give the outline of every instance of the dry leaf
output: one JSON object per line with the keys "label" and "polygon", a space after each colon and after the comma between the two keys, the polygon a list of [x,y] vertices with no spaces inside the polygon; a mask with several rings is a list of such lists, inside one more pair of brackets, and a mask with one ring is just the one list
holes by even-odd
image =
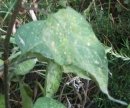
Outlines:
{"label": "dry leaf", "polygon": [[37,18],[33,10],[29,10],[29,14],[30,12],[31,17],[33,20],[34,21],[38,20],[37,19]]}

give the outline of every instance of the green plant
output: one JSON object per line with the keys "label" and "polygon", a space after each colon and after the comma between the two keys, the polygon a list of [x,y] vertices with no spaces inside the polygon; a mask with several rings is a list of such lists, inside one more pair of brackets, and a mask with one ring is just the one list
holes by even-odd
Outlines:
{"label": "green plant", "polygon": [[[77,75],[81,74],[80,77],[82,77],[82,74],[86,74],[86,79],[91,79],[95,81],[99,86],[103,93],[107,94],[108,98],[116,102],[118,102],[122,104],[127,105],[125,102],[122,102],[113,98],[108,94],[107,87],[108,75],[107,77],[108,72],[107,61],[104,49],[100,43],[96,38],[90,26],[81,15],[69,7],[65,8],[67,9],[63,9],[54,14],[48,14],[48,16],[47,20],[43,21],[37,21],[26,24],[20,27],[15,35],[16,42],[17,44],[20,48],[22,52],[22,53],[21,57],[25,55],[29,57],[33,56],[38,58],[38,60],[42,60],[39,58],[39,54],[51,65],[52,66],[47,69],[47,75],[50,74],[48,79],[46,75],[46,82],[45,86],[46,90],[44,90],[44,96],[47,97],[52,98],[55,92],[58,88],[61,77],[62,74],[60,74],[62,71],[71,70],[72,73],[74,70]],[[55,79],[52,82],[51,79]],[[81,71],[83,73],[78,73]]]}
{"label": "green plant", "polygon": [[[82,78],[89,79],[91,79],[97,83],[102,91],[103,92],[108,95],[108,97],[112,100],[126,105],[126,103],[116,100],[109,96],[107,89],[108,71],[107,62],[105,53],[104,49],[100,43],[96,38],[90,26],[85,20],[82,16],[70,8],[68,6],[67,9],[63,9],[54,14],[48,14],[48,16],[47,20],[41,21],[37,21],[26,24],[20,27],[15,35],[16,42],[18,46],[19,46],[21,51],[21,55],[18,55],[16,59],[11,60],[12,65],[13,63],[13,68],[15,68],[15,71],[12,76],[16,76],[17,79],[20,85],[20,89],[22,96],[23,105],[25,108],[32,107],[32,104],[27,104],[26,101],[32,102],[31,98],[32,96],[31,90],[28,86],[28,85],[23,82],[23,76],[21,79],[20,75],[24,75],[28,73],[30,69],[32,69],[34,66],[36,62],[36,57],[39,61],[43,61],[48,63],[46,74],[44,91],[42,88],[42,90],[44,97],[42,98],[37,99],[36,103],[34,104],[34,108],[39,106],[48,105],[48,108],[49,108],[53,105],[59,105],[60,108],[64,107],[63,105],[52,99],[59,86],[60,81],[62,76],[62,72],[71,72],[75,73]],[[45,104],[47,103],[51,103],[52,101],[52,105],[50,104]],[[17,53],[13,54],[17,56]],[[31,59],[32,60],[27,60],[27,59]],[[27,66],[26,68],[24,67]]]}

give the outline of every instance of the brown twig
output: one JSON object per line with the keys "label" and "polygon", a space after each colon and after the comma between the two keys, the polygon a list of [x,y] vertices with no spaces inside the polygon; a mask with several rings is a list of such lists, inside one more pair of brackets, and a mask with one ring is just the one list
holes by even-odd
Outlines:
{"label": "brown twig", "polygon": [[4,92],[5,96],[5,106],[6,108],[10,108],[9,97],[9,80],[8,76],[9,62],[8,58],[9,52],[9,42],[13,26],[18,12],[19,12],[19,8],[20,10],[22,0],[17,0],[12,14],[10,22],[8,28],[6,36],[4,42],[4,90],[5,94]]}
{"label": "brown twig", "polygon": [[82,104],[82,108],[85,108],[85,106],[87,103],[87,94],[89,86],[89,80],[86,80],[85,89],[84,89],[83,85],[82,88],[84,96],[84,99]]}
{"label": "brown twig", "polygon": [[95,102],[93,99],[86,108],[90,108]]}
{"label": "brown twig", "polygon": [[22,9],[25,10],[30,11],[28,10],[33,10],[42,14],[49,15],[51,14],[47,12],[48,11],[42,10],[37,8],[29,7],[22,6]]}
{"label": "brown twig", "polygon": [[128,11],[130,11],[130,9],[129,9],[122,5],[122,3],[118,0],[117,1],[120,5],[120,6]]}

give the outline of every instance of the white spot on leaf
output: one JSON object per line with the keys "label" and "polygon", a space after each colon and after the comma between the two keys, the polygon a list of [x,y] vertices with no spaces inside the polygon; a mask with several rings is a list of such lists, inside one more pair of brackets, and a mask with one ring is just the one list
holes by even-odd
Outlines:
{"label": "white spot on leaf", "polygon": [[95,64],[99,64],[99,63],[96,59]]}
{"label": "white spot on leaf", "polygon": [[25,46],[25,43],[22,38],[18,35],[19,40],[22,45]]}
{"label": "white spot on leaf", "polygon": [[94,54],[97,54],[96,50],[95,52],[94,50]]}
{"label": "white spot on leaf", "polygon": [[90,46],[90,43],[88,41],[87,45]]}
{"label": "white spot on leaf", "polygon": [[52,42],[51,45],[54,46],[55,44],[56,43]]}
{"label": "white spot on leaf", "polygon": [[74,44],[77,44],[77,40],[75,40]]}
{"label": "white spot on leaf", "polygon": [[55,49],[54,52],[57,52],[57,49]]}

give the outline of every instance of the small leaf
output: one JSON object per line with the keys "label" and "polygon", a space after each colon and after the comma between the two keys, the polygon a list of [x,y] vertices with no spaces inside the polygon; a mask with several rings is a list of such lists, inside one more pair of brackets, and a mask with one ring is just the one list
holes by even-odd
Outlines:
{"label": "small leaf", "polygon": [[59,0],[58,3],[60,5],[63,7],[66,7],[67,1],[68,0]]}
{"label": "small leaf", "polygon": [[1,67],[4,63],[4,61],[0,59],[0,65]]}
{"label": "small leaf", "polygon": [[23,83],[24,82],[20,82],[20,92],[22,96],[22,102],[23,108],[32,108],[33,107],[32,98],[31,100],[32,96],[32,91],[28,85]]}
{"label": "small leaf", "polygon": [[38,98],[35,103],[33,107],[34,108],[66,108],[62,103],[58,102],[58,101],[51,98],[45,97],[40,97],[42,98]]}
{"label": "small leaf", "polygon": [[[10,37],[10,43],[15,44],[16,44],[15,39],[14,37]],[[1,36],[0,39],[5,39],[5,36]]]}
{"label": "small leaf", "polygon": [[45,93],[44,93],[46,97],[53,97],[56,92],[58,89],[61,81],[62,75],[62,70],[61,66],[56,63],[52,61],[50,61],[47,66],[47,68],[45,80],[45,88],[44,86],[45,90]]}
{"label": "small leaf", "polygon": [[3,94],[0,94],[0,108],[5,108],[5,99]]}
{"label": "small leaf", "polygon": [[14,61],[12,60],[15,59],[22,54],[21,53],[20,51],[15,53],[14,54],[13,52],[9,58],[10,61]]}
{"label": "small leaf", "polygon": [[0,57],[2,57],[3,52],[0,52]]}
{"label": "small leaf", "polygon": [[[3,68],[4,61],[0,59],[0,67]],[[0,78],[3,74],[3,71],[0,71]]]}
{"label": "small leaf", "polygon": [[38,59],[31,59],[26,61],[25,61],[21,63],[16,66],[15,73],[18,75],[25,75],[25,74],[29,73],[30,70],[34,67],[37,60]]}
{"label": "small leaf", "polygon": [[130,2],[130,0],[124,0],[124,4],[129,4]]}
{"label": "small leaf", "polygon": [[115,7],[116,7],[118,12],[122,12],[123,9],[119,3],[116,3]]}
{"label": "small leaf", "polygon": [[130,104],[129,104],[127,108],[130,108]]}
{"label": "small leaf", "polygon": [[109,47],[104,45],[103,44],[104,48],[106,54],[110,52],[112,49],[112,47]]}
{"label": "small leaf", "polygon": [[90,14],[90,12],[92,5],[94,2],[91,2],[87,8],[87,9],[84,10],[83,13],[84,18],[87,18]]}

